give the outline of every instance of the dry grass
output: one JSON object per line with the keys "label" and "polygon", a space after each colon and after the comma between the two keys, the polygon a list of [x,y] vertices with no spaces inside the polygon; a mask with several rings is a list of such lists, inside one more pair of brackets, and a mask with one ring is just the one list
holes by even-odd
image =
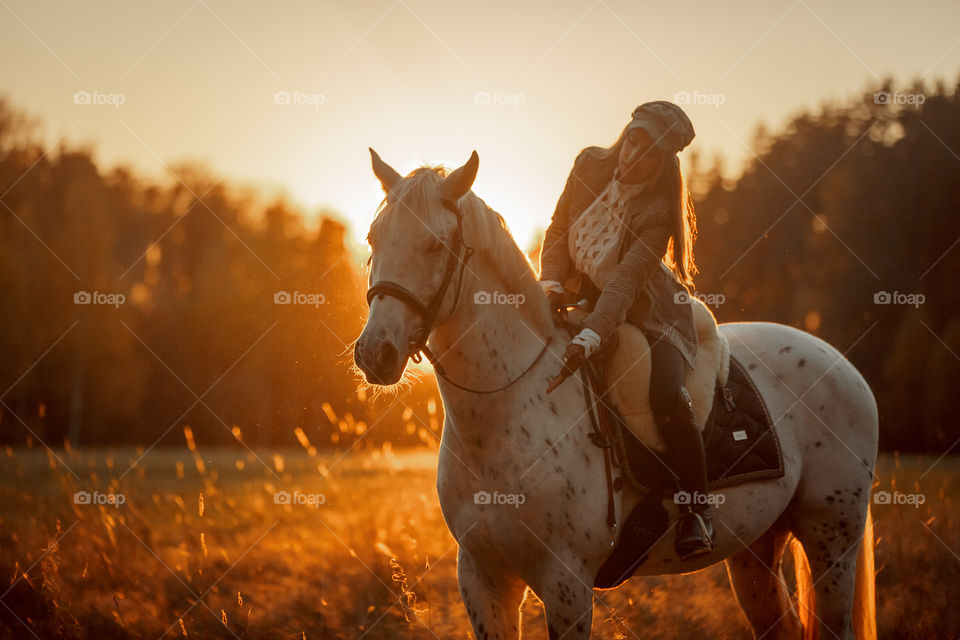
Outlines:
{"label": "dry grass", "polygon": [[[252,454],[233,451],[202,452],[194,448],[181,451],[152,451],[124,476],[138,452],[58,452],[79,479],[48,453],[34,449],[0,450],[0,594],[0,638],[14,638],[122,638],[469,638],[469,628],[455,582],[456,547],[441,517],[435,494],[435,451],[353,453],[344,459],[301,452],[257,453],[267,467]],[[916,481],[927,502],[920,507],[876,505],[879,629],[882,638],[956,637],[960,632],[958,572],[960,541],[954,492],[959,459],[946,459],[920,480],[933,458],[883,459],[880,488],[912,492]],[[694,575],[633,580],[620,591],[605,593],[595,616],[595,638],[746,638],[750,635],[729,590],[722,565]],[[541,604],[530,595],[524,605],[526,637],[545,638]],[[112,491],[126,498],[122,506],[74,504],[74,491]],[[318,506],[274,503],[275,491],[323,494],[325,502]]]}

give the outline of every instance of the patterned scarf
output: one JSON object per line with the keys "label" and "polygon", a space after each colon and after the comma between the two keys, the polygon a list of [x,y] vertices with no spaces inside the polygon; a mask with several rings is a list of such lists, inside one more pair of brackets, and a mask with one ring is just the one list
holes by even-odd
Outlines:
{"label": "patterned scarf", "polygon": [[649,179],[641,183],[629,184],[620,182],[620,169],[616,169],[611,180],[595,200],[582,213],[569,228],[569,251],[578,272],[586,274],[595,285],[602,288],[610,278],[618,264],[629,221],[624,219],[630,202],[658,180],[662,172],[663,162],[660,169]]}

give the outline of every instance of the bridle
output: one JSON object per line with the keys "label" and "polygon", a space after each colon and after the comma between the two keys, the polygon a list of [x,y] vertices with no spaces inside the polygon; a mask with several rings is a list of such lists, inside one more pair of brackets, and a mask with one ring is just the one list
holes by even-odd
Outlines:
{"label": "bridle", "polygon": [[444,299],[452,282],[459,263],[459,273],[456,277],[457,283],[452,307],[444,322],[452,316],[458,306],[466,267],[475,250],[466,244],[463,237],[463,217],[457,201],[442,197],[441,205],[456,216],[456,227],[453,234],[452,243],[441,283],[437,292],[429,303],[424,303],[416,294],[397,282],[389,280],[382,280],[369,286],[366,296],[368,307],[375,297],[381,299],[387,295],[397,298],[412,308],[423,319],[423,324],[412,332],[408,338],[408,349],[406,357],[419,364],[424,356],[432,364],[437,374],[459,389],[473,393],[486,394],[503,390],[515,383],[533,368],[546,351],[552,338],[548,339],[536,359],[518,376],[506,384],[494,389],[478,390],[461,385],[447,377],[445,370],[426,343],[432,330],[438,325],[437,316]]}

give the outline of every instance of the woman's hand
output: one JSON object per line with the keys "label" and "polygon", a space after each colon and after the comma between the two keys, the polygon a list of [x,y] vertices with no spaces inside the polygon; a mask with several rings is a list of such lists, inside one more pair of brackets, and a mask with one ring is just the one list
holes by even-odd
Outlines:
{"label": "woman's hand", "polygon": [[556,291],[547,291],[546,296],[552,312],[565,308],[566,304],[564,294]]}
{"label": "woman's hand", "polygon": [[561,384],[566,378],[571,376],[583,363],[589,357],[599,349],[601,342],[600,335],[588,328],[584,328],[575,336],[567,346],[563,358],[564,367],[560,372],[549,384],[547,390],[548,394]]}
{"label": "woman's hand", "polygon": [[545,280],[540,282],[548,301],[549,306],[554,318],[555,325],[559,327],[563,326],[566,315],[566,295],[562,284],[555,281]]}
{"label": "woman's hand", "polygon": [[563,358],[564,367],[551,381],[548,386],[546,392],[548,394],[561,385],[565,379],[573,375],[586,359],[586,354],[583,345],[571,342],[567,346]]}

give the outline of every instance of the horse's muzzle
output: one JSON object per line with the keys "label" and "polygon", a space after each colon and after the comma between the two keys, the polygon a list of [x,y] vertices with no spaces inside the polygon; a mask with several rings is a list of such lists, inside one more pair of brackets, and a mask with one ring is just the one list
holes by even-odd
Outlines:
{"label": "horse's muzzle", "polygon": [[368,383],[386,386],[394,384],[400,380],[406,363],[396,347],[389,339],[362,334],[354,346],[354,362],[364,373]]}

